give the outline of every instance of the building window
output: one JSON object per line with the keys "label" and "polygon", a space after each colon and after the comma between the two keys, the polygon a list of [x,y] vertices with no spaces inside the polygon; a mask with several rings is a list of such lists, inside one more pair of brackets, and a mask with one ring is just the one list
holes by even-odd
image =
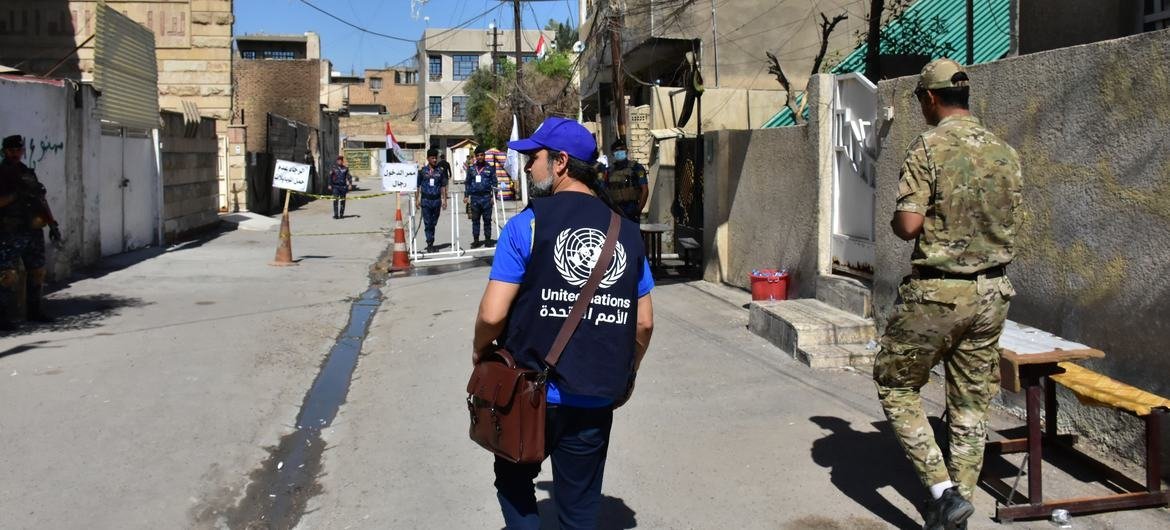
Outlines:
{"label": "building window", "polygon": [[382,78],[378,77],[370,77],[369,80],[370,90],[382,90]]}
{"label": "building window", "polygon": [[469,98],[468,96],[452,96],[452,121],[457,122],[467,122],[467,102]]}
{"label": "building window", "polygon": [[402,85],[415,85],[418,81],[418,71],[395,71],[395,83]]}
{"label": "building window", "polygon": [[453,78],[456,80],[467,80],[478,67],[479,55],[468,55],[458,54],[453,56]]}
{"label": "building window", "polygon": [[442,98],[439,96],[429,96],[429,113],[432,121],[441,121],[442,117]]}
{"label": "building window", "polygon": [[286,50],[263,50],[263,59],[282,60],[292,60],[296,59],[296,54],[294,51]]}
{"label": "building window", "polygon": [[246,59],[256,59],[258,54],[253,50],[247,50],[245,51],[241,51],[241,58]]}
{"label": "building window", "polygon": [[429,80],[434,81],[440,81],[442,78],[442,57],[438,55],[428,55],[429,75]]}

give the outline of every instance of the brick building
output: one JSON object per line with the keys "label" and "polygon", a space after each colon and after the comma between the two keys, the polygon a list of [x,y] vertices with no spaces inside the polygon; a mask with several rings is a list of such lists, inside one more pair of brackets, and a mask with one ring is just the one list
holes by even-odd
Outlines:
{"label": "brick building", "polygon": [[345,98],[344,110],[348,115],[341,118],[341,130],[348,147],[382,147],[385,141],[385,124],[389,122],[400,145],[407,149],[421,148],[426,144],[422,132],[422,118],[418,92],[419,74],[417,65],[413,60],[408,63],[382,69],[367,69],[361,78],[334,77],[335,86],[344,86]]}
{"label": "brick building", "polygon": [[[230,210],[247,209],[270,214],[274,195],[270,193],[272,165],[276,159],[306,162],[306,156],[311,157],[319,176],[336,155],[339,146],[337,112],[328,109],[328,89],[329,62],[320,58],[320,39],[315,33],[309,32],[302,35],[249,35],[237,37],[237,53],[233,65],[234,84],[236,88],[228,142],[228,168],[230,187]],[[315,181],[309,191],[320,191],[320,183]]]}

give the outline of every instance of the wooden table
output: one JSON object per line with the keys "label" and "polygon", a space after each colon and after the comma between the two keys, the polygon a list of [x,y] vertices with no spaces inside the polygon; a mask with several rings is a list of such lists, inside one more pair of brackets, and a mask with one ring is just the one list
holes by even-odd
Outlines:
{"label": "wooden table", "polygon": [[[999,343],[1003,351],[1001,358],[1001,386],[1006,390],[1025,393],[1027,434],[1025,438],[990,442],[987,449],[1005,454],[1027,452],[1028,496],[1027,504],[1004,505],[997,506],[997,519],[1004,521],[1048,516],[1053,509],[1069,507],[1061,501],[1047,503],[1043,501],[1042,480],[1043,446],[1045,442],[1054,441],[1057,431],[1057,410],[1055,384],[1047,377],[1064,372],[1056,363],[1062,362],[1105,357],[1104,352],[1078,343],[1071,342],[1044,331],[1008,321]],[[1040,407],[1043,398],[1045,411],[1043,431]]]}
{"label": "wooden table", "polygon": [[662,266],[662,239],[663,233],[671,228],[671,225],[662,223],[655,223],[653,224],[640,224],[640,230],[646,251],[646,254],[651,266],[659,268]]}

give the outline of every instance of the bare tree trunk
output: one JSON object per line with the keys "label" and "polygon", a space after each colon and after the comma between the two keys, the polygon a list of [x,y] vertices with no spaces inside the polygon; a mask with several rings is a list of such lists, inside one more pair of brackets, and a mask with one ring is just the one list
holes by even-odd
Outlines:
{"label": "bare tree trunk", "polygon": [[797,124],[804,124],[804,119],[796,105],[795,98],[795,93],[792,89],[791,84],[777,58],[771,51],[767,51],[766,54],[770,62],[768,70],[770,74],[775,75],[778,81],[786,92],[786,107],[793,111],[795,120]]}
{"label": "bare tree trunk", "polygon": [[878,63],[880,42],[880,38],[881,20],[884,9],[884,0],[871,0],[870,4],[869,21],[867,39],[867,48],[865,61],[866,67],[865,74],[868,79],[876,84],[880,76],[880,68]]}

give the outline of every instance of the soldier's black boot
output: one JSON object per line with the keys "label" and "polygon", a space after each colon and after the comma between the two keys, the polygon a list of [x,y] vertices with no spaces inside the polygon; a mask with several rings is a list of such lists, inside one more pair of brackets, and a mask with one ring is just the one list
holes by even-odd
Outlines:
{"label": "soldier's black boot", "polygon": [[929,502],[925,515],[924,530],[948,530],[965,529],[967,520],[974,512],[974,506],[960,495],[957,487],[952,487],[944,491],[939,499]]}
{"label": "soldier's black boot", "polygon": [[344,218],[345,216],[345,208],[346,204],[344,200],[339,202],[341,203],[340,204],[338,212],[338,218]]}
{"label": "soldier's black boot", "polygon": [[45,323],[55,322],[54,318],[43,312],[43,285],[35,285],[28,284],[26,291],[27,320]]}
{"label": "soldier's black boot", "polygon": [[481,242],[479,240],[478,236],[473,236],[473,240],[471,244],[471,248],[476,249],[474,248],[478,248],[481,246]]}
{"label": "soldier's black boot", "polygon": [[333,219],[338,219],[339,217],[339,202],[336,200],[334,200],[332,205],[333,207]]}

